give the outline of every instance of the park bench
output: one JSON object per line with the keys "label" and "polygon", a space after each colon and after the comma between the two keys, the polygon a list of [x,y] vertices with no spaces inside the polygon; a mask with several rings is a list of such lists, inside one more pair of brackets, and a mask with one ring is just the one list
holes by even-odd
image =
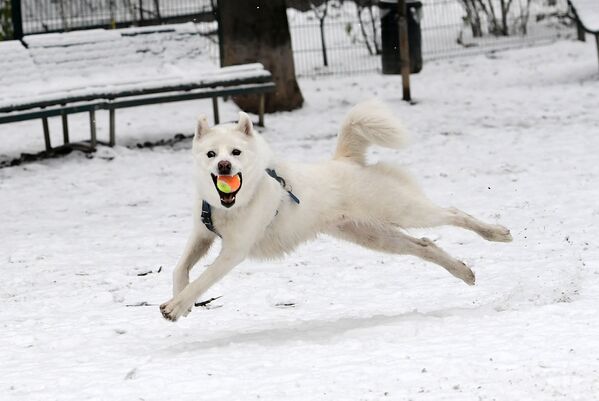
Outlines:
{"label": "park bench", "polygon": [[578,39],[584,41],[585,39],[585,32],[594,35],[597,48],[598,59],[599,57],[599,0],[568,0],[568,2],[576,20],[578,31]]}
{"label": "park bench", "polygon": [[[36,119],[42,119],[46,151],[53,149],[50,139],[48,119],[59,116],[62,120],[64,146],[85,149],[94,149],[98,142],[113,146],[116,140],[115,113],[117,109],[169,102],[206,98],[211,98],[215,122],[219,122],[218,97],[257,93],[260,97],[259,124],[264,124],[264,94],[275,89],[271,74],[259,63],[215,68],[207,55],[202,52],[203,39],[196,31],[193,23],[168,26],[111,30],[95,30],[56,34],[26,36],[22,43],[18,41],[0,42],[0,99],[0,124]],[[89,112],[91,140],[72,144],[69,138],[68,114]],[[107,110],[109,115],[109,137],[107,142],[99,141],[96,135],[96,114],[97,110]]]}

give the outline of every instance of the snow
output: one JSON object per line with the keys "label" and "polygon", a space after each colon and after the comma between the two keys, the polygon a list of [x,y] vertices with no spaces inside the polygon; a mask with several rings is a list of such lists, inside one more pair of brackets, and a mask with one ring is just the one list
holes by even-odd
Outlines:
{"label": "snow", "polygon": [[569,0],[575,9],[578,17],[582,23],[588,30],[593,31],[599,33],[599,3],[595,0]]}
{"label": "snow", "polygon": [[[81,153],[0,169],[0,265],[1,333],[0,393],[2,400],[418,400],[595,400],[599,392],[599,211],[598,203],[599,89],[594,44],[564,41],[547,46],[428,63],[412,80],[414,106],[401,101],[401,79],[397,76],[368,75],[299,80],[307,103],[301,110],[268,115],[263,133],[281,157],[310,161],[331,157],[339,122],[352,104],[371,96],[381,97],[395,109],[412,132],[412,146],[399,152],[373,149],[370,160],[396,160],[413,172],[429,195],[438,203],[457,206],[480,218],[510,226],[515,242],[508,244],[487,243],[469,232],[452,228],[413,231],[414,235],[426,235],[477,271],[477,286],[467,287],[442,269],[412,257],[377,254],[325,237],[302,247],[286,259],[269,263],[245,262],[201,298],[222,297],[175,324],[163,320],[156,305],[170,298],[171,274],[189,230],[192,199],[190,141],[171,147],[136,149],[135,143],[191,133],[198,111],[211,115],[211,101],[185,102],[123,110],[117,116],[117,148],[102,148],[90,159]],[[0,160],[43,149],[41,123],[35,121],[0,126]],[[86,115],[71,118],[72,136],[88,136]],[[236,118],[236,108],[230,101],[220,105],[223,121]],[[99,136],[107,135],[108,123],[99,112]],[[215,256],[216,248],[194,271],[194,276]],[[61,128],[53,118],[51,131],[59,137]]]}

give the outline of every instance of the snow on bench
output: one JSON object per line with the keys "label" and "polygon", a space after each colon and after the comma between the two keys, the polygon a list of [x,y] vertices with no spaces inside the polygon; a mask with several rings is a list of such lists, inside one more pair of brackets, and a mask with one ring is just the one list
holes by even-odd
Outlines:
{"label": "snow on bench", "polygon": [[586,30],[590,33],[599,33],[599,0],[569,0],[570,3],[575,12],[578,19]]}
{"label": "snow on bench", "polygon": [[578,29],[578,36],[580,40],[584,41],[585,31],[595,36],[598,58],[599,56],[599,0],[568,0],[568,1],[577,21]]}
{"label": "snow on bench", "polygon": [[[274,89],[271,74],[259,63],[220,68],[215,68],[210,60],[207,39],[199,35],[193,23],[184,24],[114,30],[101,29],[55,34],[32,35],[23,38],[28,50],[19,41],[0,42],[0,65],[6,73],[0,76],[0,123],[42,118],[47,149],[51,149],[46,118],[54,116],[63,116],[63,124],[67,124],[66,115],[89,110],[91,122],[94,110],[105,109],[110,110],[110,144],[114,144],[114,109],[173,101],[212,97],[216,123],[218,120],[218,96],[253,93],[263,94]],[[65,145],[68,141],[68,126],[64,126]],[[92,146],[95,141],[95,124],[92,128]],[[263,123],[263,106],[260,113],[260,123]]]}
{"label": "snow on bench", "polygon": [[5,99],[18,96],[22,96],[27,97],[35,95],[41,85],[41,78],[37,69],[27,49],[18,41],[0,41],[0,89],[0,104]]}

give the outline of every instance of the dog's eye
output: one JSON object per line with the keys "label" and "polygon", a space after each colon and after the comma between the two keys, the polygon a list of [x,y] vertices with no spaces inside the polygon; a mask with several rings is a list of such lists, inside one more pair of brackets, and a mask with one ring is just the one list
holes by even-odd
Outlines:
{"label": "dog's eye", "polygon": [[232,155],[237,156],[239,156],[242,152],[238,149],[233,149],[232,154]]}
{"label": "dog's eye", "polygon": [[209,158],[213,158],[217,155],[216,154],[214,151],[211,151],[207,152],[206,156]]}

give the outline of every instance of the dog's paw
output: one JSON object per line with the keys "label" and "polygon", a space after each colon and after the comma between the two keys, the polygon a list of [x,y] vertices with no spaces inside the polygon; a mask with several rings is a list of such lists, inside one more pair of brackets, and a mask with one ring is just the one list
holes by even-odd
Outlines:
{"label": "dog's paw", "polygon": [[168,320],[174,322],[178,320],[182,316],[186,317],[191,311],[191,307],[186,307],[179,302],[177,302],[173,299],[169,301],[160,305],[160,310],[163,317]]}
{"label": "dog's paw", "polygon": [[471,286],[475,285],[475,274],[467,265],[460,261],[457,261],[456,265],[450,272],[456,277],[463,281],[467,284]]}
{"label": "dog's paw", "polygon": [[499,225],[494,225],[489,229],[484,231],[480,234],[488,241],[501,242],[511,242],[513,239],[511,235],[510,230],[503,226]]}
{"label": "dog's paw", "polygon": [[461,278],[465,283],[471,286],[474,286],[476,281],[475,273],[469,268],[464,264],[465,270],[462,277]]}

